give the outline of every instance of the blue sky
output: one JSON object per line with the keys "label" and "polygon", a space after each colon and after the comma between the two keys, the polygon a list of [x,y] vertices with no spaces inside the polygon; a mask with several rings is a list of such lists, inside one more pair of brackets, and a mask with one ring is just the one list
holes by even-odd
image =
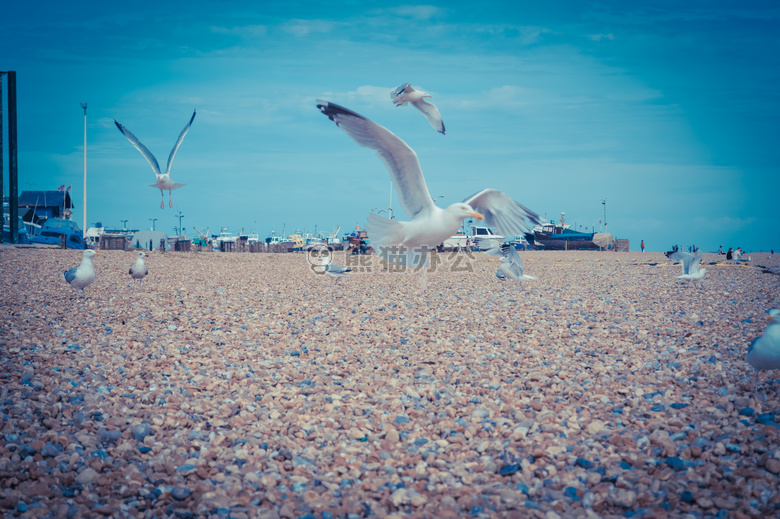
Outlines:
{"label": "blue sky", "polygon": [[[422,5],[393,2],[227,2],[185,1],[78,4],[33,1],[5,6],[0,25],[0,70],[17,70],[20,191],[73,185],[74,219],[82,225],[83,115],[79,102],[88,101],[88,225],[98,221],[109,227],[149,228],[154,217],[158,229],[172,234],[181,210],[185,230],[227,227],[232,231],[280,232],[349,230],[364,225],[367,213],[390,205],[390,177],[373,151],[359,147],[315,108],[317,97],[341,104],[390,129],[417,151],[431,194],[446,206],[487,187],[500,189],[539,214],[557,220],[564,210],[567,223],[590,230],[602,220],[606,197],[608,230],[637,249],[642,238],[650,250],[668,250],[674,243],[714,250],[720,245],[751,250],[780,249],[780,154],[777,142],[780,131],[780,6],[775,2],[661,1],[636,5],[622,1],[586,2],[452,1]],[[174,207],[162,209],[151,168],[112,123],[115,118],[133,132],[164,164],[179,133],[196,107],[198,114],[173,162],[172,178],[188,185],[173,192]],[[430,92],[447,125],[447,136],[436,133],[415,109],[393,107],[388,91],[407,81]]]}

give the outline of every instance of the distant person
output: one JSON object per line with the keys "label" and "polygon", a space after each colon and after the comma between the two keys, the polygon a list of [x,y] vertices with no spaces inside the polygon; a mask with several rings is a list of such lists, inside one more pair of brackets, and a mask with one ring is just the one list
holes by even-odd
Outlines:
{"label": "distant person", "polygon": [[733,258],[736,260],[740,260],[742,255],[742,251],[740,247],[738,247],[736,251],[733,254]]}
{"label": "distant person", "polygon": [[732,260],[733,258],[733,248],[730,247],[727,252],[726,255],[726,260]]}
{"label": "distant person", "polygon": [[717,253],[720,255],[724,254],[722,244],[719,248]]}
{"label": "distant person", "polygon": [[641,249],[641,252],[644,252],[645,248],[645,245],[644,240],[642,240],[640,245]]}

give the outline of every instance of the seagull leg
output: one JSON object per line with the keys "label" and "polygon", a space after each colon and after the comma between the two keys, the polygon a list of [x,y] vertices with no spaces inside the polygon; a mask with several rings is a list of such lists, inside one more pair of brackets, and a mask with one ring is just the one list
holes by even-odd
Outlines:
{"label": "seagull leg", "polygon": [[164,193],[162,189],[161,190],[161,203],[160,208],[163,209],[164,209]]}

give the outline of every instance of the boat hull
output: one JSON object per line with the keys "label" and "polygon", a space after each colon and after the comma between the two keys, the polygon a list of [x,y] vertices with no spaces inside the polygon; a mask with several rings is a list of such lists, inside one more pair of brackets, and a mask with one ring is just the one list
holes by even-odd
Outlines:
{"label": "boat hull", "polygon": [[525,233],[526,239],[534,248],[546,250],[600,250],[600,247],[593,242],[593,234],[581,233],[559,233],[555,234],[546,232]]}

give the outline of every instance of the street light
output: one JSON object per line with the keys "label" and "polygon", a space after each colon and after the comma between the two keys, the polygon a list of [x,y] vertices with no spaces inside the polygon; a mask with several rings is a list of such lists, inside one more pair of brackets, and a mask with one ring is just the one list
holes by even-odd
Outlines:
{"label": "street light", "polygon": [[603,232],[607,233],[606,232],[607,227],[606,212],[606,206],[607,198],[605,197],[602,201],[603,207],[604,209]]}
{"label": "street light", "polygon": [[81,102],[80,104],[84,111],[84,140],[83,159],[84,165],[83,188],[83,226],[82,228],[86,230],[87,220],[87,102]]}
{"label": "street light", "polygon": [[128,221],[127,219],[121,219],[123,220],[119,220],[123,223],[123,231],[125,231],[127,230],[127,226],[126,225]]}
{"label": "street light", "polygon": [[155,225],[157,218],[149,218],[150,221],[152,221],[152,229],[150,230],[154,231],[156,230],[155,227]]}
{"label": "street light", "polygon": [[179,225],[177,233],[180,234],[182,234],[181,220],[182,220],[183,216],[180,210],[179,210],[177,215],[174,216],[177,217],[179,221]]}

